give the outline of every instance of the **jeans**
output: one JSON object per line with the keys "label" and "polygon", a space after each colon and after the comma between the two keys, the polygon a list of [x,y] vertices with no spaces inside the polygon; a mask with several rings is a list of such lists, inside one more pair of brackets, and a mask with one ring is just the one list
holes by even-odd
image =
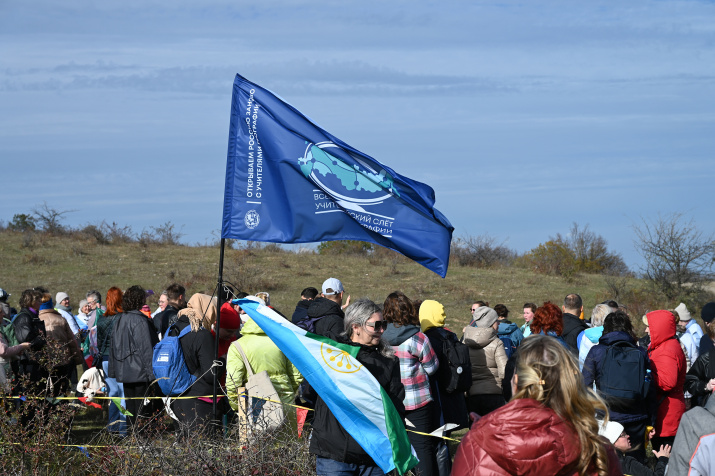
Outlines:
{"label": "jeans", "polygon": [[[108,408],[108,430],[111,432],[116,432],[123,436],[127,434],[126,418],[119,410],[114,403],[110,401]],[[105,373],[105,378],[108,389],[108,396],[122,398],[121,403],[126,409],[126,404],[124,400],[124,393],[123,384],[115,379],[108,377],[108,356],[102,358],[102,367]]]}
{"label": "jeans", "polygon": [[384,476],[384,472],[379,467],[346,463],[341,462],[327,458],[316,456],[316,472],[318,476]]}

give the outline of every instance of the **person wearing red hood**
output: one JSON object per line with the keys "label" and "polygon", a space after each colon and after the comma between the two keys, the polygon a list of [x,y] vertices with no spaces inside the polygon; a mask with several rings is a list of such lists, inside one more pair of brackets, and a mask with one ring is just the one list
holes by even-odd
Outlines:
{"label": "person wearing red hood", "polygon": [[653,447],[658,448],[664,444],[672,445],[682,416],[685,411],[684,388],[686,369],[686,362],[684,353],[676,337],[676,325],[674,316],[670,311],[664,310],[651,311],[646,316],[650,331],[651,341],[648,350],[653,381],[656,387],[657,417],[655,427],[656,435],[652,440]]}

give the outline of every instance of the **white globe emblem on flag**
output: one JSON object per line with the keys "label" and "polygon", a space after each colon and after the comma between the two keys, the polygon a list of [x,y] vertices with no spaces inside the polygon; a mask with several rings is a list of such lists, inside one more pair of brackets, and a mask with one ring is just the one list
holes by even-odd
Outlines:
{"label": "white globe emblem on flag", "polygon": [[244,217],[244,222],[247,228],[252,229],[256,228],[260,221],[260,216],[256,210],[249,210]]}
{"label": "white globe emblem on flag", "polygon": [[400,195],[394,184],[392,176],[385,169],[376,170],[360,158],[350,155],[357,162],[352,166],[331,153],[331,149],[338,151],[340,147],[332,142],[307,143],[304,156],[298,159],[302,173],[315,184],[319,189],[324,191],[345,208],[357,211],[364,211],[363,206],[367,206],[380,204],[396,195]]}

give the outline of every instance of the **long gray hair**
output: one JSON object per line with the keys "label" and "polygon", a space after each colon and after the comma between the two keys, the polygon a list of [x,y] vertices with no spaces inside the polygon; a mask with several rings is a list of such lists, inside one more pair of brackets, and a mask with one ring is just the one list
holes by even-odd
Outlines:
{"label": "long gray hair", "polygon": [[[344,330],[343,334],[347,339],[351,340],[353,336],[353,324],[363,328],[372,315],[378,312],[382,312],[381,306],[366,298],[361,298],[348,306],[345,311],[344,326]],[[377,346],[380,353],[387,357],[394,357],[394,351],[384,338],[381,338]]]}

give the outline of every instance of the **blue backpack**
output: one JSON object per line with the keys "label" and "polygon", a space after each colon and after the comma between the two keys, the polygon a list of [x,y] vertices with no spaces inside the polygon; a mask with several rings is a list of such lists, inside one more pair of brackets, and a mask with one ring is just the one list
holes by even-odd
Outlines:
{"label": "blue backpack", "polygon": [[610,408],[619,411],[625,411],[638,405],[642,405],[648,395],[650,382],[648,378],[648,364],[646,356],[633,344],[623,341],[618,341],[608,346],[601,365],[600,376],[596,383],[598,389]]}
{"label": "blue backpack", "polygon": [[516,347],[511,339],[511,338],[506,335],[499,335],[498,338],[503,342],[506,355],[507,359],[511,357],[516,351]]}
{"label": "blue backpack", "polygon": [[196,377],[189,372],[185,360],[183,351],[181,346],[180,339],[191,331],[191,326],[187,325],[178,336],[172,337],[169,336],[172,325],[166,333],[166,337],[155,346],[153,352],[152,366],[154,374],[163,393],[167,396],[178,396],[185,392],[195,381]]}

